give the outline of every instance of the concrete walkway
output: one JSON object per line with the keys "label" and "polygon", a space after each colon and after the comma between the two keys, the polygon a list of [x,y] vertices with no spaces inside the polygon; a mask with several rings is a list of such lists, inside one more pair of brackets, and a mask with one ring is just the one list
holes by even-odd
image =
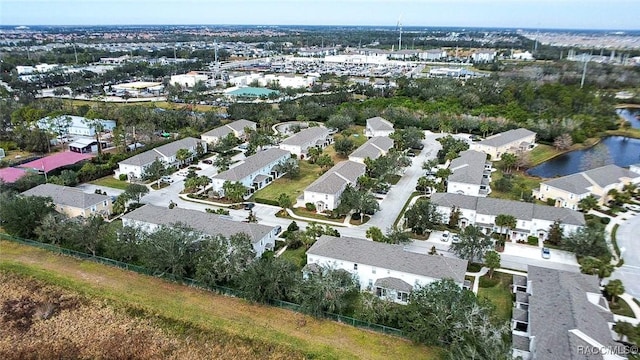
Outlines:
{"label": "concrete walkway", "polygon": [[623,293],[625,294],[620,295],[620,298],[627,302],[627,303],[633,312],[636,319],[636,320],[640,320],[640,307],[634,300],[633,296],[627,293]]}
{"label": "concrete walkway", "polygon": [[483,276],[489,272],[489,268],[483,266],[479,272],[469,272],[465,273],[465,276],[469,276],[474,278],[472,290],[476,295],[478,294],[479,286],[479,279],[482,275]]}
{"label": "concrete walkway", "polygon": [[296,214],[290,209],[286,209],[289,216],[294,219],[301,220],[309,222],[313,222],[325,224],[333,226],[344,227],[352,227],[354,226],[348,223],[350,217],[347,217],[344,222],[340,223],[333,221],[304,217],[305,216],[300,216]]}

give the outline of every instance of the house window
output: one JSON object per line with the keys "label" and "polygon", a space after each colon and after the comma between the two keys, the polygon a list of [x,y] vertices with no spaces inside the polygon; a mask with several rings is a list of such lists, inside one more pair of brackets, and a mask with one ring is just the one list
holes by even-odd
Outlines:
{"label": "house window", "polygon": [[400,291],[398,291],[397,294],[397,300],[404,302],[407,302],[408,300],[408,293]]}
{"label": "house window", "polygon": [[358,264],[354,264],[353,268],[354,270],[358,270]]}
{"label": "house window", "polygon": [[91,207],[91,212],[96,212],[97,209],[95,205]]}
{"label": "house window", "polygon": [[368,287],[373,287],[373,281],[374,280],[370,279],[368,281]]}
{"label": "house window", "polygon": [[374,267],[372,267],[372,274],[376,274],[376,268]]}
{"label": "house window", "polygon": [[105,206],[106,208],[107,204],[107,201],[105,201],[107,200],[103,201],[103,206]]}

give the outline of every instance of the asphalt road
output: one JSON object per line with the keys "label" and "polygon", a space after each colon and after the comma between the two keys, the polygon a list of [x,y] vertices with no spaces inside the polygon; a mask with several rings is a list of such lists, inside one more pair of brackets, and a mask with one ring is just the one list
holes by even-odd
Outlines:
{"label": "asphalt road", "polygon": [[613,272],[611,279],[619,279],[623,282],[626,292],[635,297],[640,299],[640,216],[635,216],[630,218],[621,224],[618,229],[616,235],[617,242],[621,252],[621,255],[624,260],[624,265]]}

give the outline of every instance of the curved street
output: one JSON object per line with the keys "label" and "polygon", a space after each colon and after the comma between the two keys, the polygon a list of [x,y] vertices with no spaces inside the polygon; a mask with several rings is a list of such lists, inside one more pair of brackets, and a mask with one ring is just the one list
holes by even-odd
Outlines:
{"label": "curved street", "polygon": [[611,277],[613,279],[620,279],[624,284],[626,292],[637,298],[640,298],[640,234],[640,216],[634,216],[622,222],[621,222],[616,234],[617,242],[621,252],[621,256],[624,260],[623,266],[615,270]]}

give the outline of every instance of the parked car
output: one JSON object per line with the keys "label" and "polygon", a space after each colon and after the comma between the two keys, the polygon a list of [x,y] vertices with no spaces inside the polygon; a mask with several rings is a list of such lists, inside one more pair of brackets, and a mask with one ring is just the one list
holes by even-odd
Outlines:
{"label": "parked car", "polygon": [[256,204],[248,202],[250,203],[244,203],[243,208],[244,206],[244,210],[250,210],[254,208]]}
{"label": "parked car", "polygon": [[205,164],[212,165],[213,163],[213,161],[209,159],[206,159],[201,162]]}
{"label": "parked car", "polygon": [[169,183],[173,183],[175,181],[169,176],[162,176],[160,179],[161,182]]}
{"label": "parked car", "polygon": [[410,148],[417,150],[422,150],[424,149],[424,145],[420,143],[420,144],[413,146]]}
{"label": "parked car", "polygon": [[410,157],[414,157],[416,156],[415,152],[411,151],[409,151],[408,153],[407,151],[407,156]]}
{"label": "parked car", "polygon": [[460,238],[458,234],[453,234],[451,238],[452,239],[452,243],[456,243],[460,242]]}
{"label": "parked car", "polygon": [[280,234],[282,230],[282,227],[279,225],[275,227],[275,232],[276,234]]}
{"label": "parked car", "polygon": [[550,259],[550,249],[546,247],[543,247],[541,251],[541,255],[543,259]]}
{"label": "parked car", "polygon": [[450,236],[450,232],[449,231],[445,231],[442,233],[441,240],[441,241],[446,242],[449,240]]}

